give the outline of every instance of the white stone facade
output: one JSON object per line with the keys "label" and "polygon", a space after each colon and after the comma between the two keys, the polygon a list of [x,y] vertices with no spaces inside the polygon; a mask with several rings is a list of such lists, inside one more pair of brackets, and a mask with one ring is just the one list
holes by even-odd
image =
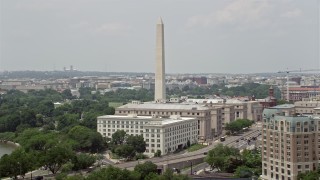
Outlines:
{"label": "white stone facade", "polygon": [[198,137],[198,120],[194,118],[189,118],[177,116],[172,116],[169,118],[162,118],[154,116],[137,116],[131,114],[127,116],[112,115],[100,116],[97,119],[97,130],[102,136],[111,138],[113,133],[119,130],[124,130],[127,134],[132,135],[140,135],[142,134],[146,143],[146,149],[145,154],[152,157],[157,150],[161,151],[162,155],[172,152],[187,145],[188,139],[191,144],[197,143]]}

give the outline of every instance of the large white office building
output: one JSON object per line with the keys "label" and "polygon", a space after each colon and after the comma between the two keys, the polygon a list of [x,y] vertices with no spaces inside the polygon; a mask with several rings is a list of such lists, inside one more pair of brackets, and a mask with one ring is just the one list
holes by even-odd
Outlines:
{"label": "large white office building", "polygon": [[151,156],[158,150],[160,150],[163,156],[169,152],[173,152],[178,149],[186,146],[188,141],[192,144],[197,143],[198,137],[198,120],[194,118],[189,117],[171,116],[168,118],[163,118],[159,116],[138,116],[134,114],[130,114],[126,116],[116,115],[111,115],[99,116],[97,119],[97,130],[102,136],[111,138],[113,133],[114,133],[118,130],[124,130],[127,134],[132,135],[142,135],[146,143],[146,149],[145,154]]}

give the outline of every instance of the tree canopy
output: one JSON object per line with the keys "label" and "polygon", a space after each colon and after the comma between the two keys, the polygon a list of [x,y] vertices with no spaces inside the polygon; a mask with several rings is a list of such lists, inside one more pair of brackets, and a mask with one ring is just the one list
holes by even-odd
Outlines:
{"label": "tree canopy", "polygon": [[207,162],[213,169],[215,168],[223,172],[234,173],[235,177],[243,178],[248,177],[252,177],[250,176],[255,175],[257,176],[261,175],[261,170],[262,166],[261,155],[259,151],[255,149],[253,150],[244,150],[241,154],[238,149],[231,147],[225,146],[222,144],[218,144],[216,147],[209,151],[206,157],[205,158],[205,162]]}
{"label": "tree canopy", "polygon": [[146,144],[142,135],[127,135],[125,131],[121,130],[117,130],[116,132],[112,134],[111,145],[111,151],[119,156],[127,159],[131,159],[137,155],[138,154],[145,152],[146,148]]}
{"label": "tree canopy", "polygon": [[240,131],[244,128],[250,127],[253,123],[253,121],[246,119],[237,119],[237,120],[230,122],[232,123],[227,123],[225,129],[231,132],[231,134],[232,134],[236,133]]}

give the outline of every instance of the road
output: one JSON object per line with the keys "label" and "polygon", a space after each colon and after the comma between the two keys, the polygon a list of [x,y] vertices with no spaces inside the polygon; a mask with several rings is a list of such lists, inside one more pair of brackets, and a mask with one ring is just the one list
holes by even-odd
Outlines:
{"label": "road", "polygon": [[181,174],[191,174],[191,172],[192,172],[194,175],[196,171],[197,172],[206,168],[209,166],[206,162],[203,163],[195,165],[192,166],[192,170],[191,169],[191,167],[189,167],[185,169],[184,168],[181,172]]}
{"label": "road", "polygon": [[[154,158],[148,159],[148,161],[152,161],[153,163],[160,164],[168,164],[185,161],[191,160],[196,158],[205,157],[204,152],[207,152],[213,148],[219,143],[221,143],[224,145],[232,146],[236,146],[236,141],[241,139],[242,137],[247,138],[253,136],[257,136],[260,132],[259,133],[259,128],[254,127],[252,128],[246,132],[245,132],[239,136],[228,136],[224,142],[216,141],[213,144],[199,150],[198,151],[190,152],[182,154],[176,154],[165,156],[158,158]],[[124,163],[118,164],[114,165],[121,168],[132,168],[139,163],[137,162],[139,161],[133,161]]]}
{"label": "road", "polygon": [[[213,148],[219,143],[221,143],[224,145],[232,146],[240,149],[244,149],[248,145],[245,140],[241,140],[241,138],[256,137],[260,134],[261,125],[259,124],[253,127],[246,132],[237,136],[228,136],[224,142],[217,141],[213,142],[213,144],[194,152],[184,152],[176,154],[167,155],[159,158],[159,157],[148,159],[147,160],[133,161],[119,164],[115,164],[111,161],[107,159],[104,159],[100,162],[104,165],[109,165],[107,164],[118,166],[116,167],[131,169],[135,167],[138,163],[143,163],[143,161],[152,161],[153,163],[160,164],[168,164],[185,161],[191,160],[196,158],[205,157],[204,152],[207,152]],[[33,176],[33,177],[38,176],[46,175],[47,174],[51,174],[47,171],[40,170],[36,170],[32,172]],[[200,164],[200,166],[196,165],[195,164],[193,171],[196,171],[202,169],[206,166],[205,163]],[[31,173],[29,172],[26,176],[26,178],[30,177]],[[235,142],[238,140],[240,142]],[[189,169],[189,173],[190,171],[192,169]],[[255,142],[250,142],[253,143]]]}

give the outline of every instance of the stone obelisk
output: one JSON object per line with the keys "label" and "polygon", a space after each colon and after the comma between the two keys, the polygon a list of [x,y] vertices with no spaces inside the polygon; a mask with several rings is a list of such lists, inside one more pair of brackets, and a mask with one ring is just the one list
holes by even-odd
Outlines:
{"label": "stone obelisk", "polygon": [[155,82],[155,101],[158,102],[164,102],[166,99],[166,95],[165,76],[165,61],[164,42],[164,25],[161,18],[159,18],[159,19],[156,26],[156,63]]}

